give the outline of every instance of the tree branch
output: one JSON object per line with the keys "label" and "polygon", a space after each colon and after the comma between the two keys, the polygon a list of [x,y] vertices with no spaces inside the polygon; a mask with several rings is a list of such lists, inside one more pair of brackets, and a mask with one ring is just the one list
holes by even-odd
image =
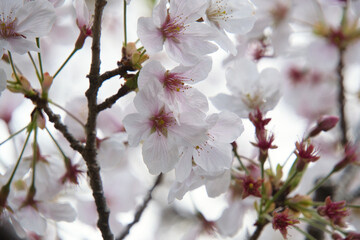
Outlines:
{"label": "tree branch", "polygon": [[340,50],[340,59],[337,67],[337,71],[339,79],[338,101],[339,105],[340,117],[341,139],[341,143],[344,147],[348,142],[347,130],[348,128],[346,119],[345,106],[345,101],[346,103],[345,95],[344,78],[343,74],[343,70],[344,66],[343,59],[344,50]]}
{"label": "tree branch", "polygon": [[84,150],[84,147],[82,143],[78,140],[68,131],[67,126],[62,123],[59,115],[54,113],[49,106],[47,101],[43,99],[42,99],[37,95],[34,95],[30,96],[25,96],[30,99],[31,99],[36,106],[41,109],[46,113],[48,117],[50,122],[54,123],[54,127],[63,134],[63,135],[67,140],[72,148],[80,153]]}
{"label": "tree branch", "polygon": [[268,221],[267,221],[263,223],[258,223],[256,229],[253,234],[252,234],[248,240],[257,240],[259,238],[262,231],[265,226],[267,225]]}
{"label": "tree branch", "polygon": [[102,182],[100,174],[100,167],[96,158],[96,131],[97,107],[97,95],[100,84],[100,78],[99,74],[100,70],[100,46],[101,26],[101,22],[103,10],[107,2],[104,0],[96,0],[95,7],[94,20],[92,30],[93,35],[92,48],[92,59],[90,71],[88,76],[89,80],[89,87],[86,92],[86,96],[88,101],[88,118],[85,126],[86,132],[86,145],[82,155],[86,163],[88,170],[88,175],[90,180],[90,184],[97,209],[98,215],[98,220],[97,225],[101,232],[104,240],[113,240],[114,236],[109,225],[109,219],[110,211],[107,206],[106,199],[104,195]]}
{"label": "tree branch", "polygon": [[125,83],[118,91],[117,93],[110,97],[104,100],[105,101],[98,105],[97,106],[97,112],[100,112],[108,108],[111,108],[114,103],[116,103],[116,101],[130,92],[131,90]]}
{"label": "tree branch", "polygon": [[162,174],[160,174],[157,178],[154,184],[150,190],[148,192],[145,198],[143,203],[138,209],[135,214],[134,219],[131,223],[127,225],[127,226],[120,236],[115,239],[118,240],[123,240],[129,233],[131,229],[140,219],[149,202],[152,198],[152,193],[156,187],[160,184],[162,178]]}
{"label": "tree branch", "polygon": [[123,65],[124,64],[118,63],[119,67],[115,69],[108,71],[104,73],[99,76],[99,83],[100,85],[105,81],[115,76],[120,75],[122,77],[124,77],[127,73],[128,70],[133,70],[128,67]]}

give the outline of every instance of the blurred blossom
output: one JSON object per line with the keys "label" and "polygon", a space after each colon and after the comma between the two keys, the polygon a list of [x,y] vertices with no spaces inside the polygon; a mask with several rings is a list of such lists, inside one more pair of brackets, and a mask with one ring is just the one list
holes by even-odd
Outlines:
{"label": "blurred blossom", "polygon": [[213,103],[218,109],[225,110],[225,109],[235,113],[242,118],[247,118],[251,112],[255,112],[258,108],[263,114],[275,107],[281,97],[280,92],[280,84],[281,76],[278,70],[271,68],[266,68],[260,73],[258,72],[256,64],[246,59],[239,59],[234,62],[233,66],[229,67],[226,72],[226,76],[227,86],[231,93],[231,95],[223,94],[219,94],[211,99]]}
{"label": "blurred blossom", "polygon": [[152,17],[150,18],[141,17],[138,21],[138,28],[137,32],[141,42],[150,55],[162,50],[164,45],[166,51],[170,58],[184,65],[191,65],[195,64],[205,55],[216,51],[217,47],[213,44],[209,42],[211,35],[213,34],[211,29],[207,24],[197,22],[195,21],[205,14],[206,4],[206,0],[199,0],[195,2],[190,0],[174,0],[170,1],[170,6],[167,10],[167,0],[161,0],[158,5],[154,8]]}

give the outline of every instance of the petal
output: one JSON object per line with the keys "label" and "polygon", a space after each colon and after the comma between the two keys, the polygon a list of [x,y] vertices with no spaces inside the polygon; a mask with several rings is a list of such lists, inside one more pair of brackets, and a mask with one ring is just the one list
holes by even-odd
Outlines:
{"label": "petal", "polygon": [[7,49],[8,50],[11,52],[15,52],[19,54],[24,54],[28,52],[29,51],[34,51],[38,52],[41,50],[36,46],[35,41],[31,41],[26,39],[20,38],[12,38],[7,40],[8,44]]}
{"label": "petal", "polygon": [[319,40],[314,42],[308,47],[307,52],[307,60],[309,64],[309,66],[312,66],[317,69],[323,72],[327,72],[334,71],[337,66],[340,59],[339,50],[338,52],[337,48],[324,40]]}
{"label": "petal", "polygon": [[29,231],[32,231],[40,235],[44,235],[46,229],[47,223],[46,225],[46,220],[42,217],[40,215],[34,208],[30,206],[27,206],[22,208],[17,212],[16,213],[17,218],[19,221],[21,226],[25,229]]}
{"label": "petal", "polygon": [[137,32],[141,42],[145,48],[149,53],[149,54],[153,54],[162,50],[164,41],[163,38],[161,31],[155,26],[152,20],[152,18],[148,18],[142,17],[138,19]]}
{"label": "petal", "polygon": [[70,204],[66,203],[56,203],[44,202],[40,204],[39,205],[39,209],[43,215],[47,218],[52,219],[56,221],[62,221],[71,222],[75,221],[77,215],[75,210]]}
{"label": "petal", "polygon": [[189,0],[172,0],[174,1],[170,1],[170,7],[169,12],[172,18],[178,17],[179,18],[185,23],[190,23],[195,21],[204,15],[206,8],[207,4],[207,0],[195,0],[197,1]]}
{"label": "petal", "polygon": [[230,169],[232,161],[232,149],[230,143],[213,142],[210,138],[206,143],[199,146],[199,149],[197,149],[197,154],[194,154],[193,157],[196,164],[197,164],[207,172],[217,172],[221,171],[225,169]]}
{"label": "petal", "polygon": [[256,64],[253,62],[249,60],[243,58],[236,61],[233,66],[228,68],[226,72],[226,74],[227,86],[230,91],[234,93],[244,92],[248,92],[248,89],[252,87],[252,83],[256,81],[258,79],[259,75]]}
{"label": "petal", "polygon": [[148,122],[148,119],[142,115],[138,113],[134,113],[126,116],[123,121],[124,126],[129,136],[129,145],[133,147],[137,146],[140,142],[140,140],[141,140],[147,137],[150,133],[151,127]]}
{"label": "petal", "polygon": [[213,198],[218,196],[223,193],[225,193],[228,189],[230,185],[231,176],[230,174],[230,170],[226,170],[228,171],[225,171],[214,179],[210,180],[205,184],[208,196]]}
{"label": "petal", "polygon": [[199,62],[192,66],[185,66],[181,65],[177,67],[176,67],[169,72],[173,73],[177,73],[184,77],[185,78],[190,80],[185,83],[191,84],[196,83],[200,81],[205,79],[208,75],[212,68],[212,60],[210,57],[206,56],[201,60]]}
{"label": "petal", "polygon": [[215,121],[214,125],[213,126],[209,131],[210,134],[218,141],[224,142],[226,143],[230,143],[236,140],[241,134],[244,130],[244,128],[241,119],[235,114],[231,112],[225,111],[220,113],[216,119],[213,118],[215,118],[215,114],[208,117],[207,122],[210,123]]}
{"label": "petal", "polygon": [[177,147],[171,138],[167,138],[162,135],[160,135],[155,132],[148,137],[144,142],[142,150],[143,158],[145,163],[149,170],[150,174],[157,175],[161,173],[165,173],[173,169],[177,163],[179,159],[179,151]]}
{"label": "petal", "polygon": [[167,6],[167,0],[160,0],[159,4],[158,5],[154,7],[152,16],[154,24],[156,25],[159,29],[166,20],[167,14],[167,9],[166,4]]}
{"label": "petal", "polygon": [[227,110],[236,114],[240,117],[243,118],[247,118],[249,113],[249,110],[239,98],[230,95],[224,94],[219,94],[214,97],[209,98],[213,104],[217,109],[222,110]]}
{"label": "petal", "polygon": [[28,37],[40,37],[45,35],[49,33],[51,29],[56,17],[55,12],[53,5],[46,0],[38,0],[36,1],[29,1],[25,3],[23,7],[19,9],[19,10],[16,14],[17,21],[16,32],[20,33]]}
{"label": "petal", "polygon": [[154,81],[160,82],[161,78],[165,78],[164,77],[166,70],[159,61],[152,61],[148,63],[141,69],[138,80],[138,86],[140,90],[144,88],[149,82]]}
{"label": "petal", "polygon": [[175,169],[176,181],[181,182],[182,182],[190,175],[192,167],[192,162],[193,148],[191,147],[185,147],[181,154],[180,159]]}

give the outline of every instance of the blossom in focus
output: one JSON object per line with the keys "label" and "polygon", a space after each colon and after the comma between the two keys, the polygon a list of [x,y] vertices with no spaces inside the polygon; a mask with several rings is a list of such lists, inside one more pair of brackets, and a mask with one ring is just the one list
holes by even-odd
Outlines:
{"label": "blossom in focus", "polygon": [[227,35],[226,32],[238,34],[245,34],[250,31],[254,24],[255,20],[255,13],[253,5],[249,1],[243,0],[208,0],[208,5],[206,11],[205,18],[205,22],[209,23],[216,33],[215,41],[219,44],[220,47],[234,55],[236,54],[236,50],[234,45],[230,39]]}
{"label": "blossom in focus", "polygon": [[0,53],[2,56],[4,50],[21,54],[23,54],[29,51],[39,51],[34,38],[47,35],[50,31],[55,20],[55,11],[53,5],[47,0],[26,1],[18,0],[4,0],[0,2]]}
{"label": "blossom in focus", "polygon": [[140,90],[146,86],[149,82],[154,81],[158,82],[163,86],[162,91],[166,101],[175,112],[186,111],[193,112],[206,113],[208,110],[208,102],[206,96],[194,88],[189,86],[205,79],[211,70],[212,64],[211,58],[207,57],[190,67],[180,65],[171,70],[166,70],[159,62],[155,61],[150,62],[143,67],[139,74],[138,85]]}
{"label": "blossom in focus", "polygon": [[206,0],[199,0],[195,1],[189,0],[174,0],[170,1],[170,8],[167,10],[167,0],[161,0],[159,4],[154,8],[152,17],[141,17],[138,21],[138,28],[137,33],[141,42],[150,55],[162,50],[164,45],[166,51],[170,58],[182,64],[187,66],[196,64],[204,55],[214,52],[218,49],[215,44],[208,42],[213,33],[212,28],[203,23],[195,22],[205,14],[206,4]]}
{"label": "blossom in focus", "polygon": [[259,109],[263,114],[272,109],[273,109],[280,99],[280,91],[279,87],[281,77],[279,71],[273,68],[266,68],[260,73],[258,72],[256,64],[246,59],[240,59],[235,62],[233,66],[226,70],[226,74],[227,86],[231,93],[231,95],[225,94],[219,94],[211,99],[213,103],[218,109],[225,110],[225,109],[235,113],[242,118],[247,118],[249,114]]}
{"label": "blossom in focus", "polygon": [[287,239],[287,231],[290,226],[294,225],[299,223],[299,221],[289,214],[289,209],[287,208],[282,212],[274,212],[273,214],[272,225],[274,230],[279,230],[285,239]]}
{"label": "blossom in focus", "polygon": [[232,162],[232,148],[230,143],[234,142],[241,134],[244,129],[241,120],[237,115],[230,112],[223,112],[219,114],[213,114],[207,117],[206,121],[208,125],[208,130],[206,134],[206,140],[200,144],[193,146],[187,146],[182,149],[179,162],[175,168],[177,181],[183,182],[188,177],[191,172],[192,166],[195,164],[199,166],[210,175],[213,173],[217,173],[226,169],[230,169]]}
{"label": "blossom in focus", "polygon": [[206,126],[201,117],[193,113],[180,113],[176,119],[173,113],[169,108],[158,96],[161,91],[160,83],[154,82],[147,84],[147,87],[138,92],[134,100],[135,106],[138,112],[126,116],[123,121],[124,126],[129,136],[129,142],[130,146],[135,146],[139,144],[141,140],[144,140],[142,150],[144,161],[148,168],[151,174],[165,173],[173,169],[178,161],[179,155],[179,146],[192,146],[201,143],[205,137]]}

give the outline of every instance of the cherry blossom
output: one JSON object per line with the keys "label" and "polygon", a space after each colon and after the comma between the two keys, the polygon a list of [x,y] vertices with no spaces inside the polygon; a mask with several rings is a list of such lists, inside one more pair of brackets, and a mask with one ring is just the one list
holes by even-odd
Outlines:
{"label": "cherry blossom", "polygon": [[280,212],[274,212],[273,214],[272,225],[274,230],[279,230],[285,239],[287,239],[287,232],[288,228],[296,224],[301,223],[293,215],[287,207],[284,211]]}
{"label": "cherry blossom", "polygon": [[236,50],[234,45],[231,40],[227,35],[226,32],[240,34],[245,34],[251,30],[255,21],[255,12],[254,7],[249,1],[243,0],[239,1],[235,0],[209,0],[208,5],[205,16],[205,22],[209,23],[214,29],[217,34],[215,40],[219,45],[220,47],[234,55],[236,54]]}
{"label": "cherry blossom", "polygon": [[39,50],[35,43],[35,37],[41,37],[47,35],[50,31],[55,19],[55,14],[54,7],[46,0],[27,1],[17,0],[5,0],[0,2],[0,9],[2,9],[0,16],[1,29],[0,34],[0,51],[7,50],[23,54],[29,51],[39,51]]}
{"label": "cherry blossom", "polygon": [[233,112],[243,118],[247,118],[250,113],[256,111],[258,108],[263,114],[275,107],[281,96],[279,87],[281,76],[277,69],[271,68],[266,68],[260,73],[258,72],[256,64],[246,59],[238,59],[233,65],[227,69],[226,74],[227,86],[231,92],[231,95],[223,94],[219,94],[211,99],[214,105],[219,109],[225,109]]}
{"label": "cherry blossom", "polygon": [[223,113],[210,115],[206,120],[208,124],[207,138],[203,143],[193,146],[183,147],[179,162],[176,168],[177,181],[183,182],[182,181],[189,176],[193,164],[200,166],[202,170],[207,171],[211,176],[211,173],[218,173],[225,169],[230,169],[232,161],[232,148],[230,144],[238,138],[243,131],[243,126],[241,120],[234,114],[230,112],[221,112]]}
{"label": "cherry blossom", "polygon": [[151,84],[147,84],[146,88],[141,90],[134,99],[134,103],[138,113],[130,114],[122,121],[129,136],[129,142],[130,146],[135,146],[139,144],[140,140],[144,140],[142,149],[144,161],[148,168],[151,174],[158,174],[162,172],[167,172],[174,168],[178,160],[180,146],[193,146],[199,144],[205,137],[204,131],[206,131],[205,124],[200,116],[192,113],[180,113],[177,120],[173,113],[165,103],[158,98],[161,87],[159,83],[154,82]]}
{"label": "cherry blossom", "polygon": [[153,54],[162,50],[164,45],[167,53],[169,57],[182,64],[187,65],[191,65],[195,64],[200,60],[202,56],[216,51],[217,47],[208,41],[212,34],[212,30],[209,26],[195,21],[205,14],[206,0],[190,1],[192,0],[174,0],[170,1],[170,8],[167,10],[167,0],[161,0],[158,5],[154,8],[152,17],[150,18],[141,17],[138,21],[138,30],[137,32],[141,42],[149,53]]}
{"label": "cherry blossom", "polygon": [[163,87],[163,94],[165,98],[164,100],[169,103],[170,107],[176,112],[183,111],[205,113],[208,111],[208,102],[206,97],[195,88],[190,86],[206,78],[212,66],[210,57],[200,61],[195,66],[188,67],[180,65],[171,70],[166,70],[159,62],[155,61],[149,63],[144,66],[140,73],[138,81],[138,85],[140,89],[144,88],[149,81],[158,81]]}

